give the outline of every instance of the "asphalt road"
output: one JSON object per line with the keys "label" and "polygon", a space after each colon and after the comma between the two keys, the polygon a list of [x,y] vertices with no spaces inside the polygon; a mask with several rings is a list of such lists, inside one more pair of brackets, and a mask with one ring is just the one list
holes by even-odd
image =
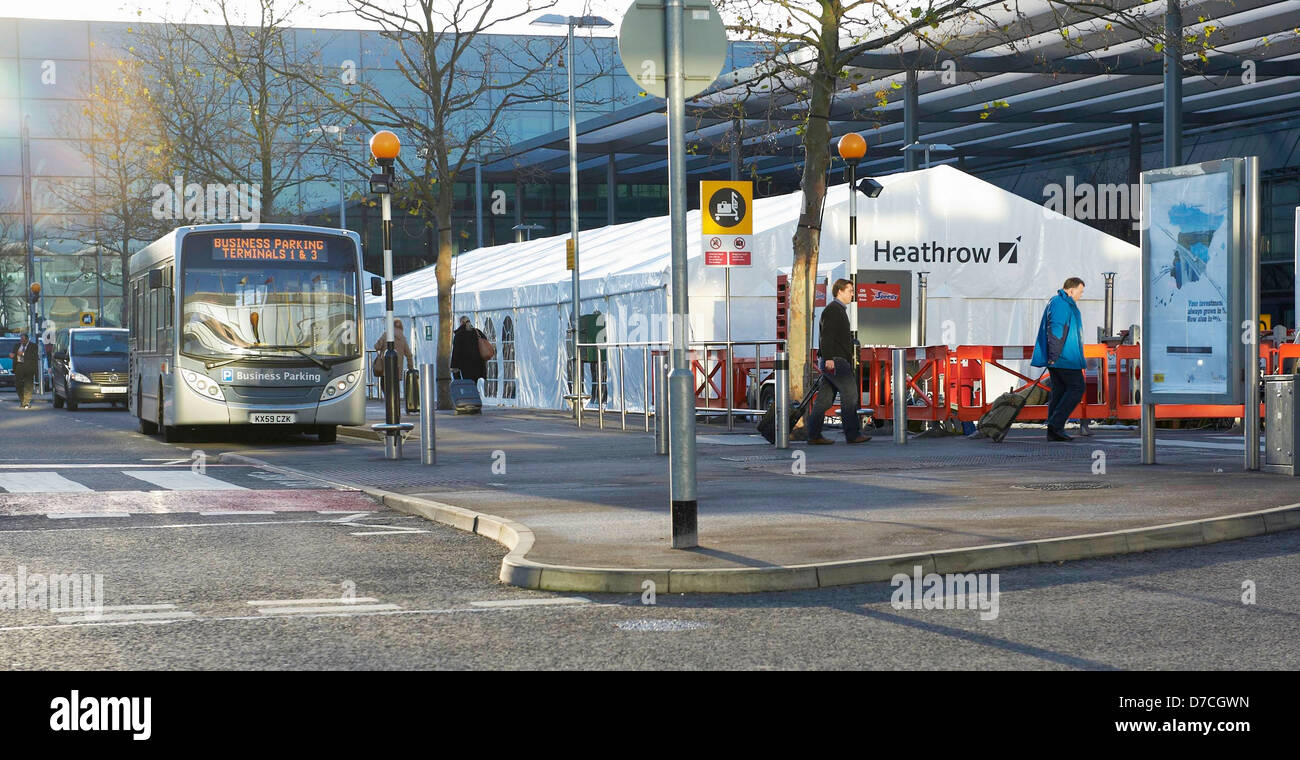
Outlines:
{"label": "asphalt road", "polygon": [[[1293,669],[1300,666],[1293,636],[1300,618],[1300,531],[1187,549],[998,572],[997,617],[971,609],[896,609],[889,584],[752,596],[669,596],[597,595],[570,597],[505,587],[494,580],[504,549],[485,539],[381,508],[353,493],[306,482],[287,482],[251,468],[209,467],[195,483],[126,474],[163,471],[193,474],[191,449],[256,451],[261,442],[212,440],[173,447],[139,434],[127,413],[89,408],[71,414],[42,405],[20,412],[7,392],[0,397],[0,475],[51,472],[90,491],[0,493],[0,591],[6,574],[81,573],[103,576],[103,618],[76,611],[0,609],[0,667],[7,669],[262,669],[576,668],[661,669]],[[307,437],[275,445],[319,446]],[[1242,603],[1246,587],[1254,591],[1253,603]]]}

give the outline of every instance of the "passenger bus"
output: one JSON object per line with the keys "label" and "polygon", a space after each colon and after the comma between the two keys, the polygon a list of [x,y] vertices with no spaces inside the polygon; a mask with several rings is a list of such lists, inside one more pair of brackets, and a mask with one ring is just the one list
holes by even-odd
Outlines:
{"label": "passenger bus", "polygon": [[136,253],[129,262],[130,358],[129,406],[145,435],[160,433],[167,442],[182,440],[198,427],[252,426],[315,434],[322,443],[335,441],[338,425],[359,425],[365,421],[362,261],[359,236],[352,231],[297,225],[212,224],[180,227]]}

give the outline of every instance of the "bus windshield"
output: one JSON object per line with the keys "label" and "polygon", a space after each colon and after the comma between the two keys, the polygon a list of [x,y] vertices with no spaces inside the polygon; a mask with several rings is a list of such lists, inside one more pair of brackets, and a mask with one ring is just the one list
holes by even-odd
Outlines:
{"label": "bus windshield", "polygon": [[357,331],[359,313],[357,255],[353,242],[345,238],[294,232],[263,231],[191,234],[183,243],[181,263],[181,352],[208,361],[225,361],[246,357],[320,361],[356,358],[360,355]]}

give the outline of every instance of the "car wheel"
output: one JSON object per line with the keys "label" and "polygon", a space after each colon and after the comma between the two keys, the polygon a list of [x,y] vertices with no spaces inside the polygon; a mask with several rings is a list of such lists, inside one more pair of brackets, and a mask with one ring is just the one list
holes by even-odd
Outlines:
{"label": "car wheel", "polygon": [[72,397],[70,396],[65,399],[66,407],[68,411],[77,411],[79,405],[77,401]]}
{"label": "car wheel", "polygon": [[319,427],[317,431],[317,438],[320,443],[334,443],[337,439],[337,426],[331,425]]}
{"label": "car wheel", "polygon": [[52,404],[55,409],[59,409],[64,407],[64,399],[55,392],[53,395]]}

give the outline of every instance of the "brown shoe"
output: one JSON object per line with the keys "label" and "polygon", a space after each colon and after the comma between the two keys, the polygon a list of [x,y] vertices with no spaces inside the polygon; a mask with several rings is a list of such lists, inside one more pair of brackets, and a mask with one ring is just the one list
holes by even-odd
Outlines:
{"label": "brown shoe", "polygon": [[850,440],[845,441],[849,444],[863,443],[871,440],[871,436],[865,435],[859,435],[858,437]]}
{"label": "brown shoe", "polygon": [[835,442],[827,438],[823,437],[816,438],[808,439],[807,443],[814,445],[831,445]]}

